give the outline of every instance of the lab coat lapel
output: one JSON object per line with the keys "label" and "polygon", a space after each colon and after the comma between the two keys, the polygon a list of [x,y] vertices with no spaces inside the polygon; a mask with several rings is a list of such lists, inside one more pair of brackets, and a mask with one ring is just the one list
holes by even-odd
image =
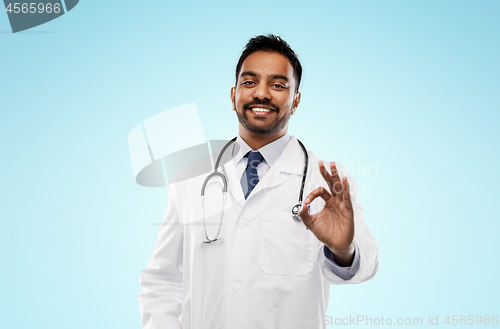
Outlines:
{"label": "lab coat lapel", "polygon": [[236,167],[232,158],[224,164],[224,168],[225,174],[228,180],[228,192],[240,206],[243,207],[245,200],[239,177],[237,177]]}

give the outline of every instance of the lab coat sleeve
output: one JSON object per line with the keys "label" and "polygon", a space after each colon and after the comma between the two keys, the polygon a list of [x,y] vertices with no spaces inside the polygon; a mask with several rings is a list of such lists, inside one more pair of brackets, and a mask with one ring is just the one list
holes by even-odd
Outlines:
{"label": "lab coat sleeve", "polygon": [[182,309],[183,275],[182,273],[183,259],[183,229],[176,208],[171,189],[169,187],[169,198],[162,224],[159,229],[158,239],[154,248],[152,256],[145,269],[140,272],[140,282],[142,289],[139,295],[139,303],[142,326],[145,329],[160,329],[164,328],[175,329],[181,329],[182,325],[180,320]]}
{"label": "lab coat sleeve", "polygon": [[375,241],[371,234],[369,229],[364,220],[364,211],[362,207],[358,202],[359,196],[359,186],[355,181],[348,173],[346,168],[341,163],[336,163],[340,178],[347,177],[350,187],[351,199],[354,212],[354,219],[355,229],[354,242],[359,253],[359,267],[354,276],[347,280],[340,277],[332,270],[331,262],[326,258],[324,251],[324,246],[322,245],[318,252],[318,260],[322,268],[324,276],[329,283],[334,284],[347,284],[360,283],[369,280],[374,277],[378,269],[378,249]]}
{"label": "lab coat sleeve", "polygon": [[354,254],[354,258],[351,266],[346,267],[342,267],[337,264],[331,252],[325,245],[323,249],[325,255],[331,266],[332,271],[338,276],[345,280],[351,279],[356,273],[359,268],[359,250],[354,240],[354,245],[355,249]]}

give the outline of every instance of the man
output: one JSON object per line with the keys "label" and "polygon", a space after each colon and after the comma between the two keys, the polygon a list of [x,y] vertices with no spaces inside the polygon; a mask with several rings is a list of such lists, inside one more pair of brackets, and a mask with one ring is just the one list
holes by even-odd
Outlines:
{"label": "man", "polygon": [[[330,284],[358,283],[372,278],[378,269],[378,256],[376,244],[363,220],[363,209],[357,202],[357,185],[342,166],[332,162],[328,167],[308,150],[306,157],[297,139],[287,134],[288,122],[300,103],[299,87],[302,68],[293,50],[279,36],[257,36],[250,40],[241,56],[236,69],[236,86],[231,89],[232,106],[239,120],[239,137],[224,151],[231,156],[220,166],[228,181],[226,204],[222,211],[214,205],[220,205],[220,187],[208,183],[203,208],[200,199],[200,189],[209,173],[170,185],[168,204],[153,255],[141,275],[142,290],[139,297],[143,328],[225,329],[256,328],[324,328]],[[302,222],[293,219],[291,209],[297,202],[302,183],[305,160],[308,164],[304,190],[305,199],[299,213]]]}

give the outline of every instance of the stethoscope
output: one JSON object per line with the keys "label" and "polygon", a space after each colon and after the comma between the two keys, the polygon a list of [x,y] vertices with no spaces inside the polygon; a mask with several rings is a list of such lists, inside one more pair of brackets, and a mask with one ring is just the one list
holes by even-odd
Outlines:
{"label": "stethoscope", "polygon": [[[228,185],[226,176],[221,172],[217,172],[222,156],[229,146],[236,141],[237,138],[235,137],[227,143],[222,149],[218,157],[214,168],[214,172],[207,176],[202,186],[201,193],[201,201],[203,209],[204,226],[206,238],[207,240],[202,242],[207,244],[215,242],[218,238],[222,227],[223,218],[224,214],[224,208],[225,204]],[[221,213],[220,218],[218,230],[216,235],[214,239],[210,239],[208,236],[206,224],[205,213],[204,197],[205,191],[206,186],[210,179],[217,176],[221,178],[223,183],[223,187],[222,189],[223,193]],[[298,214],[302,206],[303,194],[305,184],[308,165],[308,155],[306,149],[302,143],[298,140],[297,140],[301,147],[304,153],[305,157],[305,163],[304,170],[302,175],[302,179],[300,192],[299,196],[298,203],[292,207],[291,211],[293,219],[298,222],[302,220]]]}

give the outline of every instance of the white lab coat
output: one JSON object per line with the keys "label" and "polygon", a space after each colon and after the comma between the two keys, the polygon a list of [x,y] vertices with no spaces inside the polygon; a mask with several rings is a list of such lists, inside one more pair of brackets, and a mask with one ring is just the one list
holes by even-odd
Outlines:
{"label": "white lab coat", "polygon": [[[323,251],[323,245],[303,224],[292,219],[291,208],[297,203],[304,164],[304,154],[293,135],[282,155],[259,182],[246,201],[232,160],[224,162],[224,168],[229,184],[220,241],[208,245],[200,242],[205,239],[200,193],[202,184],[207,174],[170,185],[168,204],[152,257],[139,277],[142,288],[139,297],[141,317],[143,328],[152,329],[236,329],[256,328],[260,329],[325,328],[325,315],[328,304],[330,284],[360,283],[373,277],[378,269],[378,253],[376,244],[363,218],[363,209],[358,203],[358,186],[342,165],[337,164],[340,177],[347,176],[350,182],[355,224],[355,239],[360,255],[360,268],[350,280],[344,280],[333,273]],[[214,237],[218,229],[221,206],[221,187],[215,178],[207,187],[205,201],[207,230],[210,238]],[[318,170],[318,159],[309,150],[309,163],[304,198],[315,188],[326,185]],[[311,205],[311,213],[317,213],[323,206],[323,200],[318,198]]]}

